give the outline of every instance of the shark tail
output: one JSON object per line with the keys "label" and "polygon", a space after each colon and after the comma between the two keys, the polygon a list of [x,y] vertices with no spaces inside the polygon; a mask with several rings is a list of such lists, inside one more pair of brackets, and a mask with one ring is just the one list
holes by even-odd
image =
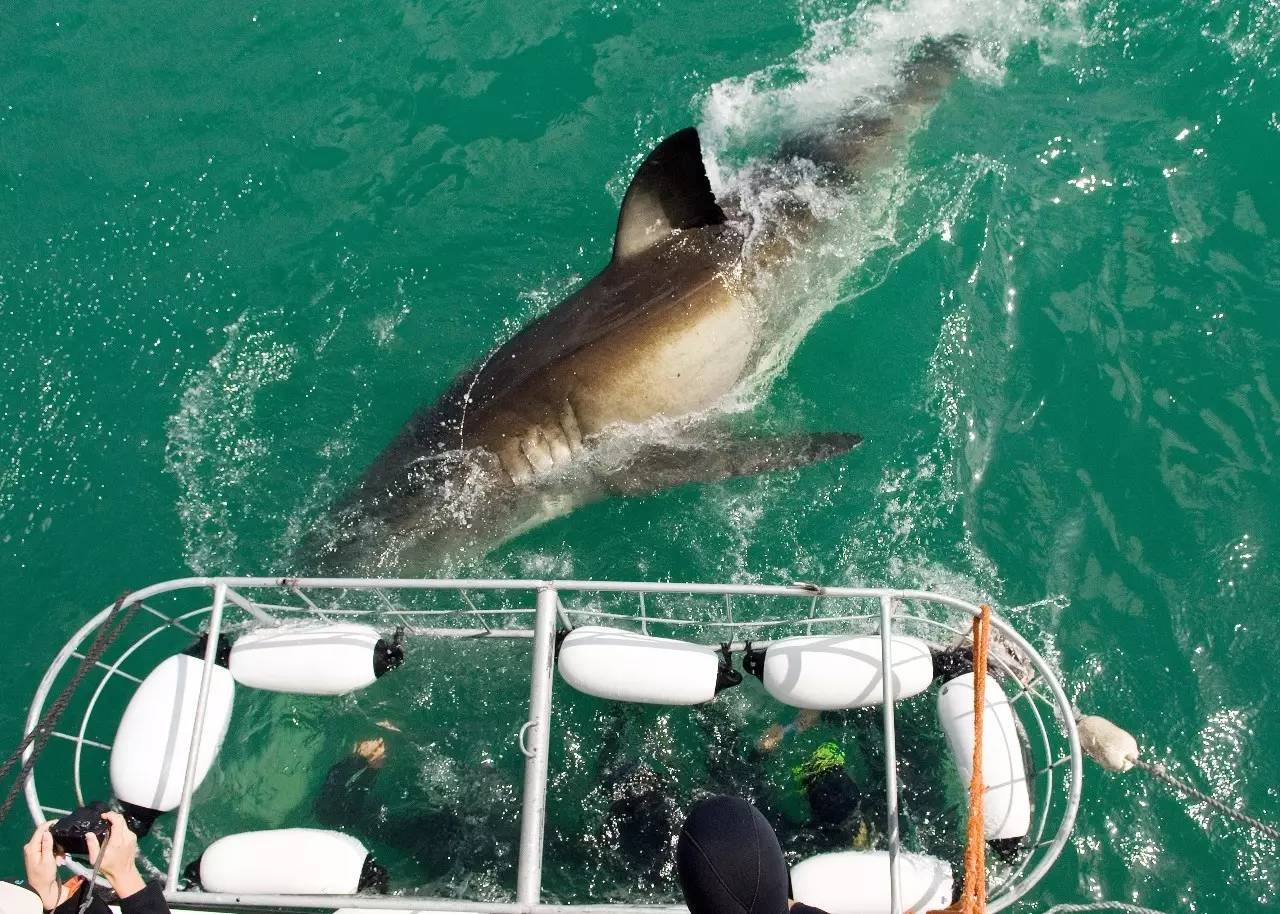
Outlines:
{"label": "shark tail", "polygon": [[858,109],[835,120],[791,136],[782,146],[784,157],[808,159],[834,179],[850,179],[877,166],[887,151],[921,126],[960,72],[962,58],[969,45],[967,37],[954,35],[944,39],[928,39],[921,42],[899,71],[900,81],[894,90],[879,103],[855,105]]}

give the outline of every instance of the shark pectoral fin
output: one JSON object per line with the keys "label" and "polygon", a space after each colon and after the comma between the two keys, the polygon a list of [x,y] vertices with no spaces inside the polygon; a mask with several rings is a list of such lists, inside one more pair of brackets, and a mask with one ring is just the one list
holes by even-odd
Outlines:
{"label": "shark pectoral fin", "polygon": [[810,433],[768,438],[717,439],[703,444],[653,445],[642,449],[629,461],[610,474],[605,482],[608,492],[619,495],[642,495],[689,483],[706,483],[722,481],[730,478],[801,467],[833,458],[850,451],[863,441],[860,435],[841,433]]}
{"label": "shark pectoral fin", "polygon": [[614,246],[614,260],[621,260],[641,252],[660,241],[675,230],[725,223],[726,217],[714,198],[703,162],[699,137],[695,128],[690,127],[673,134],[658,145],[635,173],[622,204]]}

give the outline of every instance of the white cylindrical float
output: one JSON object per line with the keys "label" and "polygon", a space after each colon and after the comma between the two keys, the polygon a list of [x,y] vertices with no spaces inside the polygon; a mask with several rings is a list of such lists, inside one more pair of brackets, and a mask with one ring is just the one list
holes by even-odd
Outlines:
{"label": "white cylindrical float", "polygon": [[710,700],[717,693],[720,677],[720,658],[714,648],[671,639],[659,638],[601,626],[583,626],[573,630],[564,639],[559,649],[558,664],[561,675],[571,686],[584,693],[611,700],[670,705],[692,705]]}
{"label": "white cylindrical float", "polygon": [[[110,779],[115,796],[148,827],[157,814],[175,809],[179,805],[191,749],[191,738],[205,665],[203,658],[181,654],[167,658],[143,680],[127,705],[116,733],[110,757]],[[204,723],[196,755],[193,790],[203,781],[219,751],[230,723],[235,685],[226,667],[213,665]]]}
{"label": "white cylindrical float", "polygon": [[42,914],[43,906],[39,896],[31,889],[8,882],[0,882],[0,911],[4,914]]}
{"label": "white cylindrical float", "polygon": [[[882,644],[879,636],[802,636],[778,641],[766,647],[762,667],[758,659],[749,658],[747,669],[756,671],[770,695],[788,705],[809,710],[836,710],[878,705],[883,701]],[[928,644],[917,638],[895,634],[892,638],[893,687],[895,696],[900,699],[916,695],[928,688],[934,677],[932,654]]]}
{"label": "white cylindrical float", "polygon": [[271,691],[317,695],[338,695],[364,688],[401,663],[404,654],[398,645],[384,638],[371,626],[353,623],[326,623],[256,629],[240,636],[230,651],[230,671],[235,680],[242,685]]}
{"label": "white cylindrical float", "polygon": [[[891,914],[889,855],[887,851],[844,851],[822,854],[803,860],[790,870],[794,900],[833,914]],[[925,855],[903,853],[899,855],[900,910],[919,912],[943,909],[951,903],[953,888],[952,867],[945,861]]]}
{"label": "white cylindrical float", "polygon": [[[987,840],[1019,839],[1030,829],[1031,805],[1023,748],[1012,706],[998,681],[987,675],[985,687],[984,729],[982,755],[984,790],[984,829]],[[944,683],[939,692],[938,713],[949,747],[966,787],[971,777],[974,745],[974,674],[969,672]]]}
{"label": "white cylindrical float", "polygon": [[351,895],[367,888],[385,888],[385,872],[373,862],[368,850],[358,839],[340,832],[322,829],[292,828],[241,833],[223,837],[214,842],[188,870],[206,892],[245,894],[290,894]]}

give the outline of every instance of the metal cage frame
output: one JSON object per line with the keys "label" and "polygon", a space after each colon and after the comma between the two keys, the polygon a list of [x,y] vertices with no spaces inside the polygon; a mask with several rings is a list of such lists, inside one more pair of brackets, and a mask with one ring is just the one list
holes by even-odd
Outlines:
{"label": "metal cage frame", "polygon": [[[245,895],[180,890],[179,875],[190,817],[197,752],[190,751],[167,866],[147,865],[165,877],[165,896],[172,904],[289,908],[491,912],[495,914],[650,914],[685,911],[681,905],[551,904],[542,902],[542,859],[546,809],[556,632],[574,628],[576,619],[605,624],[629,623],[647,635],[653,627],[715,632],[713,642],[741,650],[748,639],[758,647],[792,634],[872,632],[880,636],[883,669],[891,669],[894,625],[930,632],[953,643],[968,635],[968,623],[982,611],[970,602],[937,592],[880,588],[584,581],[462,579],[281,578],[280,577],[187,577],[150,585],[129,595],[124,605],[135,604],[159,622],[109,660],[98,660],[99,678],[74,734],[55,730],[49,735],[75,743],[71,776],[77,805],[84,804],[81,768],[85,748],[110,752],[111,744],[87,737],[91,718],[106,684],[116,677],[138,685],[143,679],[122,667],[139,648],[169,630],[190,638],[202,633],[194,622],[207,614],[205,663],[189,746],[200,744],[218,636],[228,629],[228,614],[240,613],[244,621],[271,624],[302,619],[351,619],[371,616],[403,624],[411,638],[518,638],[532,640],[529,716],[514,737],[525,759],[515,902],[483,902],[413,895]],[[988,911],[1001,912],[1027,893],[1051,868],[1071,835],[1082,792],[1082,756],[1072,706],[1053,670],[1039,653],[1004,620],[992,612],[992,629],[1021,661],[1016,667],[1005,652],[993,651],[989,662],[1019,684],[1010,699],[1030,750],[1041,752],[1042,766],[1030,773],[1036,815],[1021,860],[1001,874],[989,893]],[[891,914],[902,914],[894,677],[881,677]],[[60,673],[74,660],[84,659],[80,649],[113,612],[114,604],[99,612],[70,637],[45,671],[31,704],[25,731],[34,730]],[[723,599],[723,616],[701,619],[654,614],[645,599],[656,595]],[[735,618],[735,602],[748,598],[779,598],[809,602],[805,616]],[[391,595],[410,592],[457,593],[465,608],[410,609],[396,604]],[[195,590],[212,592],[209,604],[169,616],[145,601]],[[561,595],[583,599],[607,594],[636,595],[635,612],[612,612],[588,606],[566,606]],[[535,596],[535,607],[481,609],[472,598],[482,592]],[[34,822],[68,811],[42,802],[37,785],[38,764],[24,790]],[[818,610],[833,601],[850,601],[857,612],[822,615]],[[375,602],[366,609],[341,605],[369,594]],[[1057,822],[1051,837],[1046,834],[1052,813]]]}

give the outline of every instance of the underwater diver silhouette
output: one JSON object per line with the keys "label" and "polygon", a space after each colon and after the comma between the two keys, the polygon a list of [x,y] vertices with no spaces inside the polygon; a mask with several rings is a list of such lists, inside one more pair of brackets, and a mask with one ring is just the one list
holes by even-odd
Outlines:
{"label": "underwater diver silhouette", "polygon": [[518,836],[518,823],[514,814],[506,815],[502,807],[480,802],[460,804],[464,808],[416,808],[403,813],[385,805],[376,791],[380,773],[388,758],[386,738],[377,737],[356,741],[350,753],[331,766],[313,804],[314,817],[322,825],[395,848],[409,855],[430,880],[445,878],[461,868],[471,871],[484,864],[512,865],[510,859],[503,859],[502,848],[515,846]]}

